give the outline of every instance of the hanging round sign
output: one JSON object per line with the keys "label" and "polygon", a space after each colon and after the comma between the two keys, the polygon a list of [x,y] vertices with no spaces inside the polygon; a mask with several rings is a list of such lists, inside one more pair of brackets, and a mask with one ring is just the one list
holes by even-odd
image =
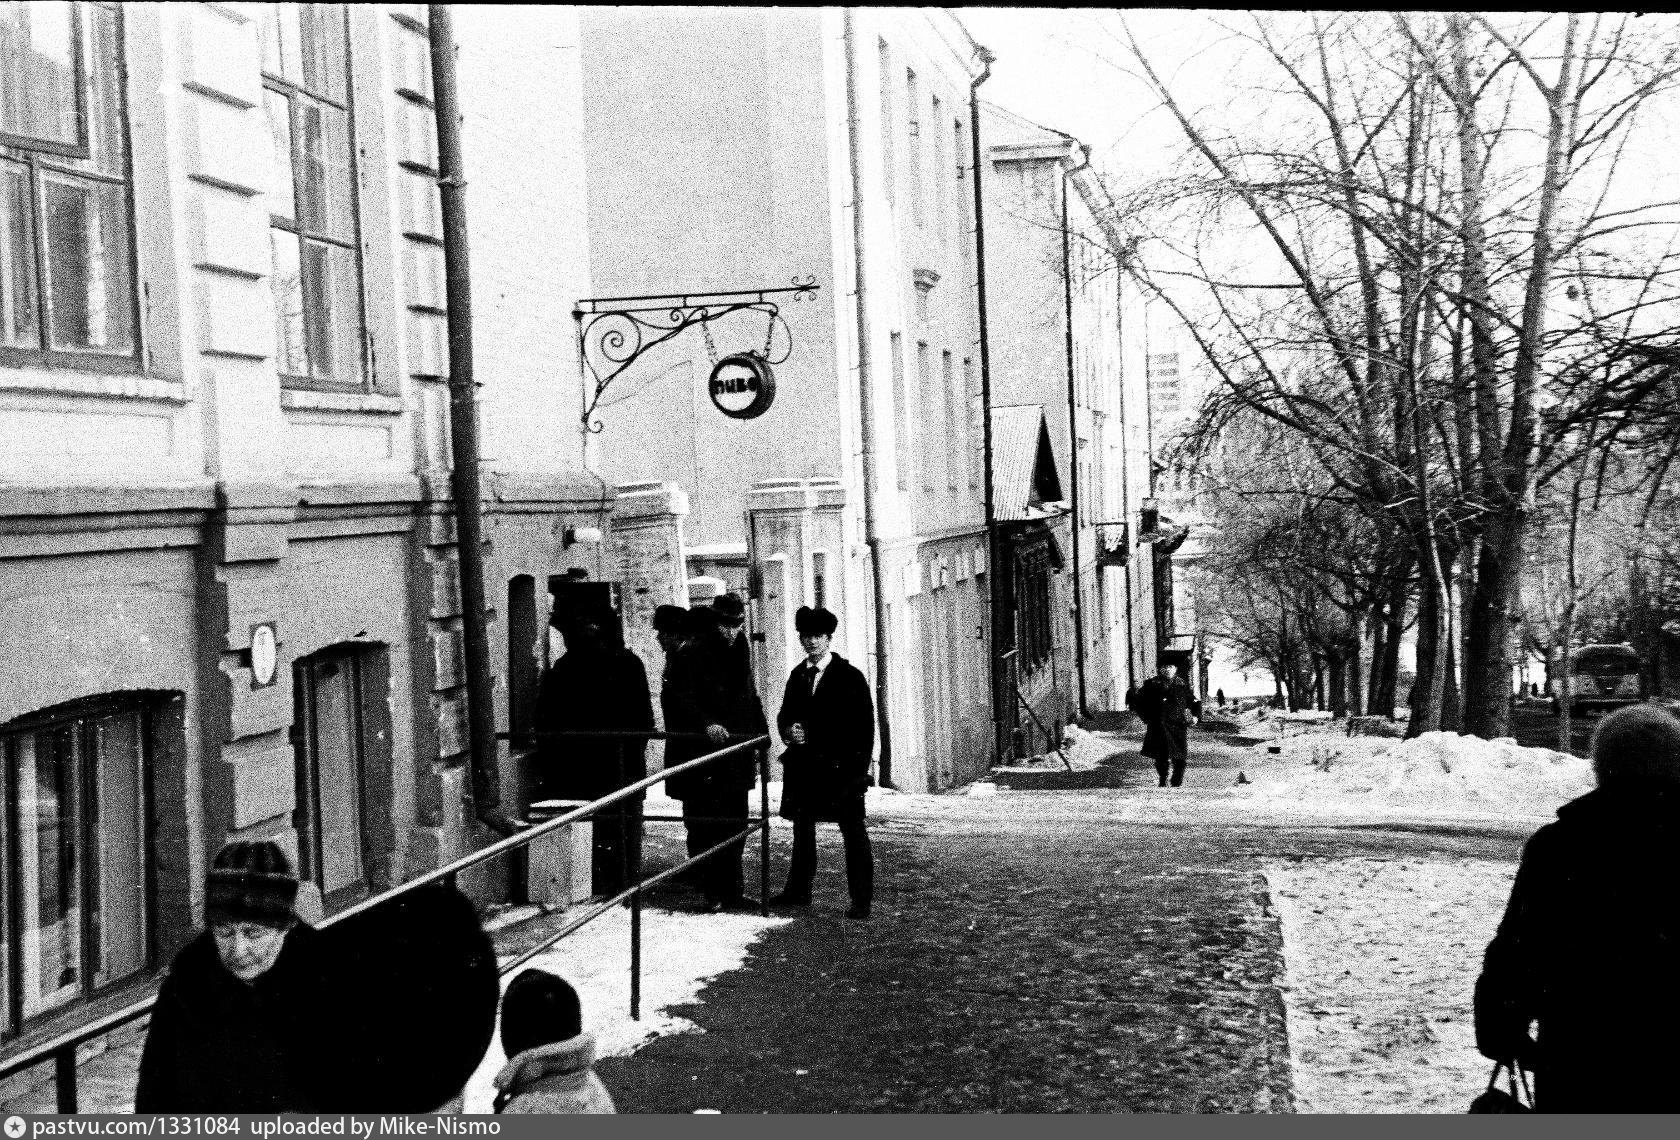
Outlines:
{"label": "hanging round sign", "polygon": [[756,352],[749,351],[730,355],[720,358],[712,369],[708,384],[710,397],[715,407],[726,416],[738,419],[757,418],[771,407],[775,394],[775,379],[771,364]]}

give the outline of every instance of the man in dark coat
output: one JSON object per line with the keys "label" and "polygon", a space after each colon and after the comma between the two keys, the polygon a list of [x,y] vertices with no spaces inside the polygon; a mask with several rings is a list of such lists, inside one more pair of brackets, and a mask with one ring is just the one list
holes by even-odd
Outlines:
{"label": "man in dark coat", "polygon": [[[716,633],[708,611],[661,605],[655,612],[655,628],[666,657],[660,696],[666,732],[676,735],[665,742],[664,768],[668,770],[699,758],[726,745],[729,696],[726,673],[716,650]],[[688,856],[694,858],[725,838],[715,819],[726,791],[736,782],[726,760],[672,776],[665,782],[668,795],[682,802]],[[720,911],[734,901],[715,860],[698,865],[681,877],[705,896],[707,910]]]}
{"label": "man in dark coat", "polygon": [[[1680,1040],[1674,1028],[1680,1015],[1680,905],[1674,886],[1680,855],[1680,720],[1654,706],[1633,706],[1606,716],[1595,732],[1592,751],[1598,787],[1558,809],[1558,819],[1536,831],[1524,849],[1505,914],[1486,953],[1474,1000],[1477,1047],[1489,1059],[1518,1062],[1535,1073],[1536,1109],[1546,1112],[1672,1112],[1680,1107]],[[1530,1024],[1538,1022],[1537,1039],[1530,1037]]]}
{"label": "man in dark coat", "polygon": [[1144,682],[1130,705],[1147,727],[1141,754],[1154,760],[1160,787],[1167,787],[1169,783],[1174,787],[1181,786],[1188,757],[1188,727],[1202,712],[1201,704],[1184,680],[1177,678],[1176,665],[1162,661],[1157,675]]}
{"label": "man in dark coat", "polygon": [[818,821],[838,823],[844,843],[847,881],[851,904],[847,917],[861,920],[870,917],[873,894],[873,857],[865,819],[865,800],[875,733],[874,707],[864,674],[829,648],[839,620],[826,609],[801,607],[794,622],[807,658],[789,677],[778,717],[778,732],[786,747],[782,757],[784,785],[780,814],[794,823],[794,844],[786,887],[770,901],[780,905],[810,905],[817,864],[815,825]]}
{"label": "man in dark coat", "polygon": [[322,1066],[318,1065],[327,1014],[325,960],[316,930],[298,920],[293,909],[300,884],[278,844],[267,840],[230,842],[216,857],[206,881],[206,928],[174,958],[154,1004],[139,1069],[134,1108],[138,1113],[270,1113],[323,1111]]}
{"label": "man in dark coat", "polygon": [[[544,675],[537,713],[538,747],[530,779],[529,800],[595,800],[646,777],[646,737],[555,738],[544,733],[649,733],[654,723],[646,673],[639,658],[619,641],[611,613],[589,610],[557,616],[566,642],[566,653]],[[593,819],[592,885],[595,893],[610,897],[640,878],[643,794],[638,794],[600,811]]]}
{"label": "man in dark coat", "polygon": [[[738,594],[726,593],[713,600],[709,609],[696,610],[696,650],[717,673],[722,691],[721,722],[728,735],[721,741],[714,736],[708,743],[715,749],[739,738],[766,734],[767,725],[752,673],[749,648],[744,634],[745,606]],[[757,751],[743,751],[703,772],[699,796],[685,800],[685,814],[692,802],[696,816],[697,850],[704,850],[746,829],[749,821],[749,792],[756,780]],[[743,859],[746,839],[743,835],[703,864],[700,886],[712,910],[740,906],[744,895]]]}

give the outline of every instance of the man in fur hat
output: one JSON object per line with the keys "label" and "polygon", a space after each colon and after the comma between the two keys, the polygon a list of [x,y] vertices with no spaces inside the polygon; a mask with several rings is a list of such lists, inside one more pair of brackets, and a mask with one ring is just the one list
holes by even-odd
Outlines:
{"label": "man in fur hat", "polygon": [[794,620],[807,659],[789,676],[778,718],[778,730],[786,748],[781,758],[784,768],[784,788],[780,814],[794,823],[794,845],[786,887],[770,901],[779,905],[810,905],[817,864],[815,826],[818,821],[838,823],[843,838],[850,905],[847,917],[862,920],[870,917],[873,894],[873,858],[865,820],[865,798],[874,743],[875,719],[871,694],[864,674],[830,648],[839,619],[826,609],[801,607]]}

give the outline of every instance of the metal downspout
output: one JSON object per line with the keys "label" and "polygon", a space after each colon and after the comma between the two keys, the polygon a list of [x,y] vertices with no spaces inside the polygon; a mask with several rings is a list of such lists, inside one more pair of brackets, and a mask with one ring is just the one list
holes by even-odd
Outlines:
{"label": "metal downspout", "polygon": [[990,683],[995,762],[1001,763],[1005,755],[1004,736],[1003,690],[999,667],[999,652],[1008,641],[1001,604],[999,580],[1002,573],[996,512],[993,461],[992,399],[987,315],[982,176],[983,156],[981,147],[978,88],[988,80],[996,57],[987,49],[977,45],[977,56],[983,65],[981,74],[971,81],[970,115],[973,176],[975,260],[983,427],[984,508],[987,539],[987,577],[990,629],[988,652],[988,678]]}
{"label": "metal downspout", "polygon": [[504,836],[519,826],[502,808],[485,598],[478,411],[473,369],[471,294],[465,202],[465,183],[451,4],[428,4],[430,53],[434,90],[445,269],[451,423],[451,484],[457,542],[468,717],[471,792],[478,822]]}
{"label": "metal downspout", "polygon": [[1074,351],[1072,274],[1069,200],[1072,190],[1072,175],[1089,164],[1088,151],[1084,152],[1078,166],[1064,169],[1061,208],[1062,252],[1065,310],[1064,315],[1071,486],[1071,521],[1072,561],[1074,589],[1075,667],[1077,682],[1078,713],[1082,720],[1090,717],[1088,708],[1079,531],[1080,523],[1079,441],[1077,429],[1077,399]]}
{"label": "metal downspout", "polygon": [[850,7],[842,9],[845,56],[849,159],[851,167],[852,214],[854,251],[857,357],[863,478],[863,523],[865,542],[869,549],[873,597],[875,679],[879,745],[879,786],[891,788],[892,751],[887,616],[880,540],[877,530],[875,427],[870,350],[870,329],[865,288],[865,233],[859,136],[854,13]]}

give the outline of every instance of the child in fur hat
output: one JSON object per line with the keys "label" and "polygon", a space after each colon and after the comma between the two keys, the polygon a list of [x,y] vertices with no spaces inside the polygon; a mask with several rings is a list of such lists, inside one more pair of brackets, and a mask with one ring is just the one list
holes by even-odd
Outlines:
{"label": "child in fur hat", "polygon": [[496,1076],[495,1112],[507,1114],[615,1114],[613,1100],[593,1069],[596,1046],[594,1035],[582,1031],[581,1010],[577,992],[563,979],[538,969],[528,969],[514,978],[503,999],[501,1013],[501,1039],[508,1062]]}

